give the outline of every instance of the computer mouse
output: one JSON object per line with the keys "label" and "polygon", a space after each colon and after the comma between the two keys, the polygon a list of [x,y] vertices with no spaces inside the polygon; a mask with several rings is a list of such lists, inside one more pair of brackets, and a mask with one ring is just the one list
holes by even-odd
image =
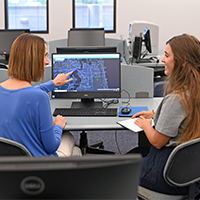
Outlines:
{"label": "computer mouse", "polygon": [[130,108],[126,107],[125,107],[121,110],[122,114],[129,114],[131,110]]}

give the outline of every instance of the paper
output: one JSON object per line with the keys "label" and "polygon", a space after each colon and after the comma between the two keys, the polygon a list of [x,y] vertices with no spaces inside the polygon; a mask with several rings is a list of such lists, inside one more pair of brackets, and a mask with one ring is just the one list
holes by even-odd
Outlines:
{"label": "paper", "polygon": [[[117,122],[117,124],[121,125],[121,126],[126,128],[134,132],[138,132],[144,130],[142,129],[133,122],[139,118],[132,118],[134,119],[131,118],[129,119]],[[152,126],[154,126],[154,122],[152,119]]]}

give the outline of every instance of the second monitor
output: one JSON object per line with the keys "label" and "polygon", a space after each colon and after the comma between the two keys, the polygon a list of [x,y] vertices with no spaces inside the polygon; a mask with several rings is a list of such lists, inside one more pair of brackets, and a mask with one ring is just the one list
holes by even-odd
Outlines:
{"label": "second monitor", "polygon": [[93,29],[89,28],[82,28],[78,29],[76,28],[74,29],[70,29],[68,32],[68,46],[104,46],[105,44],[105,32],[103,28],[97,28]]}
{"label": "second monitor", "polygon": [[54,91],[52,91],[52,98],[81,99],[81,101],[74,101],[71,107],[102,107],[102,101],[95,101],[95,99],[116,98],[120,98],[121,94],[121,71],[120,54],[118,53],[104,54],[52,54],[52,79],[56,77],[60,73],[67,73],[73,71],[72,78],[73,76],[73,81],[65,85],[56,87]]}
{"label": "second monitor", "polygon": [[74,47],[57,47],[56,49],[57,53],[64,54],[68,54],[85,53],[116,53],[117,51],[117,47],[107,46],[76,46]]}

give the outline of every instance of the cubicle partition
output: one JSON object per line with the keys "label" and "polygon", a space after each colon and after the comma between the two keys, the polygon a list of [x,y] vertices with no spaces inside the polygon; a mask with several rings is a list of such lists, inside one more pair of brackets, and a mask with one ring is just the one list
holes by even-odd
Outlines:
{"label": "cubicle partition", "polygon": [[122,98],[127,98],[127,92],[129,93],[131,98],[151,98],[153,97],[154,89],[154,72],[153,68],[150,68],[137,65],[138,64],[132,65],[126,65],[122,64],[121,67],[121,81],[122,95],[121,93]]}
{"label": "cubicle partition", "polygon": [[7,71],[9,70],[1,68],[0,69],[0,83],[8,79],[10,78],[7,76]]}

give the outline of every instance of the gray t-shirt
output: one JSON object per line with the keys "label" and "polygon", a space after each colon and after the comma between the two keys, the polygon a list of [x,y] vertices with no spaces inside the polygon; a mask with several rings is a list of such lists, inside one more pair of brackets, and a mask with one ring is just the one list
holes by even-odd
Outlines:
{"label": "gray t-shirt", "polygon": [[178,95],[172,94],[168,94],[170,95],[166,95],[158,107],[154,116],[155,128],[156,130],[164,135],[171,137],[171,138],[167,144],[165,145],[167,146],[171,146],[176,144],[178,139],[179,138],[181,133],[179,132],[182,130],[184,121],[186,117],[186,113],[184,107],[181,103],[180,100],[180,96]]}

